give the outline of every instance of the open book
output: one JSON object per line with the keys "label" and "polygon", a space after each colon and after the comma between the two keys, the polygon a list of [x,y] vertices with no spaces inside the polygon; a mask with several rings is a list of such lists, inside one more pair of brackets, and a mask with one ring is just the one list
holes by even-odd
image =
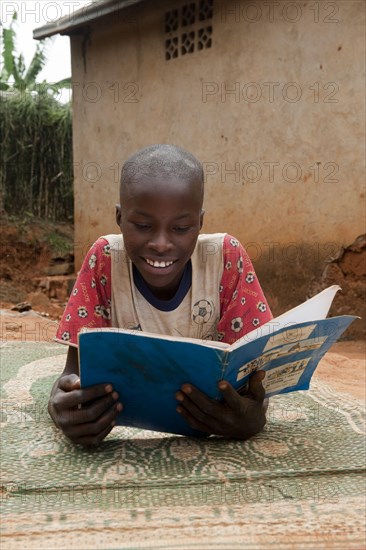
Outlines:
{"label": "open book", "polygon": [[214,399],[221,399],[217,383],[224,379],[231,383],[235,389],[239,390],[245,387],[251,374],[260,369],[267,371],[263,383],[267,397],[286,392],[308,389],[311,377],[320,359],[356,317],[352,316],[341,316],[325,319],[339,286],[334,285],[300,305],[250,332],[232,345],[212,341],[160,335],[116,328],[84,329],[79,335],[79,359],[81,384],[83,388],[100,383],[111,383],[120,396],[124,408],[118,417],[117,424],[186,435],[198,435],[176,411],[177,402],[174,395],[184,383],[190,383]]}

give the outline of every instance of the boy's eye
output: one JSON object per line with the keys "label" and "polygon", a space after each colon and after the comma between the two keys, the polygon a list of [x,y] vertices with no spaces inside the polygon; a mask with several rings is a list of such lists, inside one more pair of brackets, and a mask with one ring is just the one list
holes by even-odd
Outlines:
{"label": "boy's eye", "polygon": [[140,230],[148,230],[152,227],[150,225],[146,224],[134,223],[135,227]]}
{"label": "boy's eye", "polygon": [[172,229],[175,231],[181,233],[183,233],[189,230],[189,227],[188,227],[177,226]]}

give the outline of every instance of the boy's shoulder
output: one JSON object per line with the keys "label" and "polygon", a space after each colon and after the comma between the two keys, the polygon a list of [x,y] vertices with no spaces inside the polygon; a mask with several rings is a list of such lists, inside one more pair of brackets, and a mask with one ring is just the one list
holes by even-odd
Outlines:
{"label": "boy's shoulder", "polygon": [[222,262],[224,242],[227,233],[217,233],[207,234],[203,233],[198,236],[197,242],[191,258],[194,266],[202,264],[205,268],[205,270],[213,268],[216,264],[221,266]]}
{"label": "boy's shoulder", "polygon": [[121,233],[117,233],[119,234],[110,234],[101,236],[99,239],[103,239],[108,242],[111,247],[114,245],[119,245],[123,243],[123,237]]}
{"label": "boy's shoulder", "polygon": [[199,234],[197,243],[198,242],[199,244],[212,242],[218,243],[222,243],[224,240],[227,234],[225,233],[213,233],[209,234],[201,233],[203,234]]}

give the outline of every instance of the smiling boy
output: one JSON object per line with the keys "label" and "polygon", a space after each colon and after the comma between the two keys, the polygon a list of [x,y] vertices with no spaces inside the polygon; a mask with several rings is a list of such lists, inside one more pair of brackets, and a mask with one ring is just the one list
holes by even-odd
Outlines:
{"label": "smiling boy", "polygon": [[[57,340],[70,346],[64,371],[53,387],[49,402],[49,413],[56,424],[72,442],[97,446],[115,426],[116,417],[123,409],[123,395],[118,395],[110,384],[102,384],[81,390],[78,374],[77,335],[82,327],[121,327],[177,336],[214,339],[232,343],[254,328],[271,319],[271,313],[248,256],[238,240],[226,234],[200,235],[203,222],[203,167],[194,156],[181,148],[170,145],[154,145],[138,151],[126,161],[121,172],[120,204],[116,208],[116,220],[122,234],[102,236],[91,248],[84,261],[58,329]],[[222,402],[213,401],[188,382],[176,390],[177,410],[193,428],[209,434],[245,439],[260,431],[265,423],[264,391],[261,382],[264,375],[262,371],[252,376],[247,393],[241,396],[226,382],[220,382],[219,387],[223,398]]]}

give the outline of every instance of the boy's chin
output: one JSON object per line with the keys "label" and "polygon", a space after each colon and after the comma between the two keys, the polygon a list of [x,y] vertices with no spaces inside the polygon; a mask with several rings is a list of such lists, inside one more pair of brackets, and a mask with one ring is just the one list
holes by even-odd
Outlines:
{"label": "boy's chin", "polygon": [[147,285],[154,294],[164,294],[164,290],[169,295],[174,294],[178,287],[184,270],[180,265],[176,265],[178,262],[173,263],[172,265],[166,268],[155,268],[146,263],[142,264],[134,264]]}

